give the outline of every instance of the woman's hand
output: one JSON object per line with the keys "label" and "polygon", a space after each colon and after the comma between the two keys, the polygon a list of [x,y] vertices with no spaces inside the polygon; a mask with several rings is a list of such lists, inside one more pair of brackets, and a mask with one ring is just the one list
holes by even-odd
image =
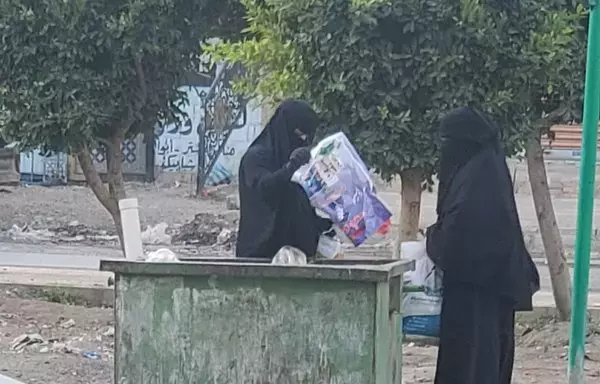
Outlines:
{"label": "woman's hand", "polygon": [[333,223],[330,219],[325,218],[318,216],[317,217],[317,222],[316,224],[319,231],[319,232],[323,234],[330,231],[332,229]]}
{"label": "woman's hand", "polygon": [[311,155],[310,151],[308,147],[301,147],[294,150],[291,154],[289,159],[289,163],[291,170],[295,171],[304,165],[308,163],[311,159]]}

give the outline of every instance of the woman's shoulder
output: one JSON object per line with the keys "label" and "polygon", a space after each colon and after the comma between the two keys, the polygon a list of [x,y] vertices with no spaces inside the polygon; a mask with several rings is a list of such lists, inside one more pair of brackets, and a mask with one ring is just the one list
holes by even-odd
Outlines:
{"label": "woman's shoulder", "polygon": [[242,157],[242,160],[247,159],[261,158],[266,156],[268,151],[266,150],[268,149],[261,145],[250,145]]}
{"label": "woman's shoulder", "polygon": [[246,151],[242,157],[240,165],[248,164],[249,165],[256,165],[267,164],[271,162],[271,152],[269,148],[261,145],[251,145]]}

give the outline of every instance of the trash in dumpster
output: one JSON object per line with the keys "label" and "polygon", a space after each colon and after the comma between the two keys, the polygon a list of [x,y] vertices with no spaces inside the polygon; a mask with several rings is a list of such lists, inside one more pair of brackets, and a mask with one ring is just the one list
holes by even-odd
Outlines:
{"label": "trash in dumpster", "polygon": [[317,257],[328,259],[339,259],[343,258],[342,243],[337,239],[329,236],[324,234],[325,235],[321,235],[317,247]]}
{"label": "trash in dumpster", "polygon": [[380,198],[376,195],[375,188],[367,168],[350,142],[341,131],[322,140],[311,150],[312,160],[306,165],[302,167],[293,175],[292,180],[301,185],[307,194],[313,206],[323,212],[336,224],[355,246],[362,244],[365,240],[377,232],[386,234],[390,226],[391,212]]}
{"label": "trash in dumpster", "polygon": [[147,262],[178,262],[179,260],[175,254],[175,253],[170,250],[166,248],[162,248],[155,251],[148,253],[145,260]]}
{"label": "trash in dumpster", "polygon": [[272,264],[283,265],[307,265],[307,258],[305,254],[300,250],[294,247],[290,246],[285,246],[280,249],[272,260]]}
{"label": "trash in dumpster", "polygon": [[415,270],[404,273],[405,285],[403,303],[403,321],[402,330],[404,334],[416,336],[439,337],[441,308],[443,298],[442,273],[427,255],[425,242],[412,241],[401,243],[401,259],[415,260]]}

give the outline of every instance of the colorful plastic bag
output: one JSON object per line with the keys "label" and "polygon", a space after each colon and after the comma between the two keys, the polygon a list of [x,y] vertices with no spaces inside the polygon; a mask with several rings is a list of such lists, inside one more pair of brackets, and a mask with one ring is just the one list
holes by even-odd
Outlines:
{"label": "colorful plastic bag", "polygon": [[312,158],[310,163],[302,167],[293,175],[292,180],[301,185],[307,194],[313,206],[327,215],[341,230],[355,246],[362,244],[365,240],[377,232],[385,233],[389,230],[392,214],[385,204],[376,194],[374,186],[367,168],[352,145],[343,133],[340,132],[327,137],[320,142],[311,150]]}

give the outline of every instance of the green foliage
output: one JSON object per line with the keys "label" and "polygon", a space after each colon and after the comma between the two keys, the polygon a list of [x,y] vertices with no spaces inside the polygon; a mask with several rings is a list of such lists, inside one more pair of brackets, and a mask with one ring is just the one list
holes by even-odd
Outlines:
{"label": "green foliage", "polygon": [[578,41],[583,10],[565,1],[543,2],[536,0],[462,0],[458,1],[426,0],[242,0],[248,15],[247,39],[241,42],[225,42],[209,48],[216,58],[244,63],[248,71],[248,76],[237,84],[239,91],[274,102],[291,96],[307,99],[328,122],[329,129],[342,129],[349,135],[366,162],[387,178],[411,168],[422,168],[428,178],[436,171],[438,149],[436,130],[440,119],[449,109],[466,105],[476,106],[491,114],[504,126],[507,147],[511,154],[521,149],[525,141],[533,132],[531,128],[546,113],[554,112],[563,105],[570,112],[576,109],[581,88],[581,45]]}
{"label": "green foliage", "polygon": [[111,137],[133,135],[153,127],[158,118],[168,119],[177,114],[186,96],[178,90],[187,72],[197,72],[200,66],[201,42],[211,37],[234,37],[244,26],[244,8],[234,0],[0,0],[0,122],[6,135],[27,147],[43,146],[49,149],[74,152]]}
{"label": "green foliage", "polygon": [[497,46],[500,54],[506,58],[502,64],[502,69],[492,86],[496,88],[504,87],[509,93],[510,98],[502,106],[502,114],[506,135],[506,140],[509,147],[518,148],[530,137],[540,137],[552,124],[578,121],[581,117],[584,76],[585,58],[587,13],[583,6],[560,0],[548,2],[530,1],[520,1],[518,8],[506,11],[497,19],[496,23],[504,33],[500,35],[488,36],[490,46]]}

